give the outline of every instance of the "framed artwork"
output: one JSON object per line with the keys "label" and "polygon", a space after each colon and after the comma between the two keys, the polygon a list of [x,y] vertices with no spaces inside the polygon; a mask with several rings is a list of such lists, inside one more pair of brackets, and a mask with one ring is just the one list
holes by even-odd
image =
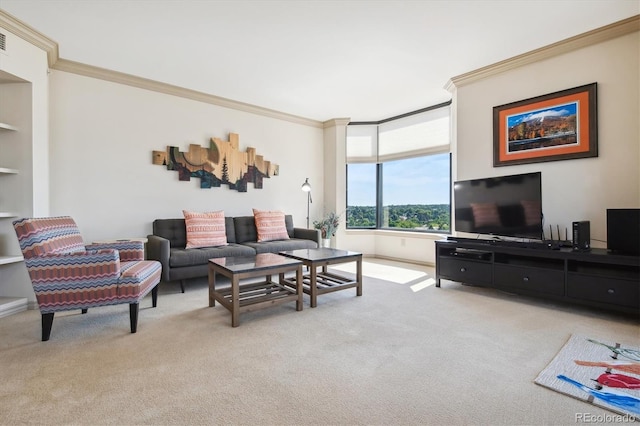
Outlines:
{"label": "framed artwork", "polygon": [[586,85],[499,106],[493,108],[494,167],[521,164],[591,157],[597,157],[597,82]]}

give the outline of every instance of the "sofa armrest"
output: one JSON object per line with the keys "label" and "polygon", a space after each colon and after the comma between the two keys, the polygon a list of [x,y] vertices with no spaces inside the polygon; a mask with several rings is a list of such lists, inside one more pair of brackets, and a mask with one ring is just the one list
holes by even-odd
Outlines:
{"label": "sofa armrest", "polygon": [[316,242],[320,247],[320,243],[321,237],[320,230],[315,229],[299,228],[294,228],[294,235],[293,233],[294,238],[307,239]]}
{"label": "sofa armrest", "polygon": [[170,265],[169,267],[170,251],[170,242],[168,239],[151,234],[147,236],[147,258],[150,260],[154,260],[159,261],[162,265],[162,279],[165,281],[170,281],[169,274]]}

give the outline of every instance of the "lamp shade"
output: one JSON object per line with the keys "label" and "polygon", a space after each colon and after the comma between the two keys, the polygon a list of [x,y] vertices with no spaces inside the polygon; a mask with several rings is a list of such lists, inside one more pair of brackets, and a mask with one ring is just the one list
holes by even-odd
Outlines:
{"label": "lamp shade", "polygon": [[305,192],[310,192],[311,190],[311,186],[308,181],[308,179],[307,177],[305,181],[302,185],[301,189]]}

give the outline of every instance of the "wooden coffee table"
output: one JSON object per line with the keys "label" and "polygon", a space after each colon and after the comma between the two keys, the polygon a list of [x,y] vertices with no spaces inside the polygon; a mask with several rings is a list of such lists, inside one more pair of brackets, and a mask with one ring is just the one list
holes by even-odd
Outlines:
{"label": "wooden coffee table", "polygon": [[[303,275],[303,291],[310,295],[310,305],[312,308],[317,306],[317,295],[355,287],[357,296],[362,296],[362,253],[330,248],[317,248],[315,249],[301,249],[297,250],[280,252],[281,255],[300,261],[310,269],[308,274]],[[346,263],[356,261],[356,280],[333,273],[328,272],[327,265]],[[301,282],[296,279],[295,284]],[[319,273],[318,267],[322,267]]]}
{"label": "wooden coffee table", "polygon": [[[217,301],[231,312],[232,318],[232,326],[236,328],[239,324],[239,312],[245,312],[292,301],[296,301],[296,310],[301,311],[303,307],[302,272],[302,262],[297,260],[271,253],[266,253],[253,256],[241,257],[213,258],[209,260],[209,306],[213,307]],[[231,279],[231,286],[216,289],[216,274],[220,274]],[[259,277],[266,277],[263,281],[253,281],[243,284],[239,281]],[[285,277],[285,272],[291,272],[295,270],[295,276],[290,279]],[[279,278],[277,282],[272,280],[272,275],[278,274]]]}

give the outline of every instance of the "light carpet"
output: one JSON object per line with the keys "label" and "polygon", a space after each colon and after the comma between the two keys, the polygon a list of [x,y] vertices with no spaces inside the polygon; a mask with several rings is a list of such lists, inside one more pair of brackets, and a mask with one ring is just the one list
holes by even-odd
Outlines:
{"label": "light carpet", "polygon": [[143,301],[136,335],[129,332],[128,306],[123,305],[55,315],[50,342],[40,342],[40,312],[26,311],[0,319],[0,424],[77,425],[199,425],[222,424],[257,425],[462,425],[575,424],[577,413],[606,414],[610,411],[547,390],[532,381],[573,333],[604,339],[615,335],[618,342],[638,342],[638,322],[627,317],[443,281],[441,289],[431,285],[415,292],[416,280],[433,279],[433,275],[388,281],[371,277],[371,271],[365,270],[363,295],[357,298],[354,288],[320,296],[317,308],[310,308],[306,297],[303,311],[296,311],[294,302],[240,315],[240,326],[233,329],[229,312],[220,305],[209,309],[207,280],[189,282],[183,295],[177,283],[162,283],[157,308],[152,308],[148,298]]}
{"label": "light carpet", "polygon": [[[610,339],[598,340],[581,335],[573,335],[547,367],[540,374],[535,380],[536,383],[556,391],[605,408],[623,415],[627,415],[627,419],[640,419],[640,347]],[[611,417],[612,421],[617,417]],[[637,345],[637,341],[632,344]]]}

